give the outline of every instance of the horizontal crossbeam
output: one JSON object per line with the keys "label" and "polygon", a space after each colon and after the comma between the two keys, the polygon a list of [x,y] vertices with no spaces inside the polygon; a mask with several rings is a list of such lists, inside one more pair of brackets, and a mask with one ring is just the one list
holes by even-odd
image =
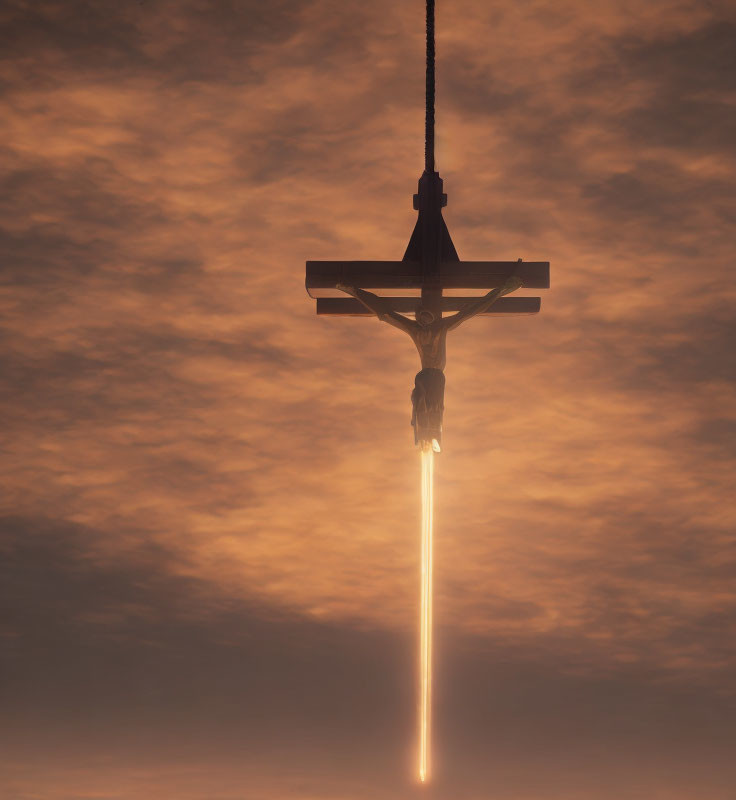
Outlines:
{"label": "horizontal crossbeam", "polygon": [[[372,314],[359,300],[348,297],[343,298],[317,298],[317,315],[354,316],[371,316]],[[498,299],[484,314],[534,314],[540,311],[541,299],[537,297],[504,297]],[[422,300],[418,297],[381,297],[382,301],[392,310],[401,313],[414,313],[419,307]],[[453,312],[458,311],[465,307],[468,303],[477,301],[479,297],[442,297],[441,302],[441,311],[446,312]]]}
{"label": "horizontal crossbeam", "polygon": [[[338,283],[368,289],[420,289],[423,285],[422,265],[418,262],[404,261],[306,261],[306,287],[312,297],[318,296],[313,290],[333,289]],[[432,280],[431,286],[446,289],[491,289],[503,285],[507,278],[516,275],[521,279],[525,288],[545,289],[550,287],[549,262],[483,261],[444,261],[440,265],[436,279]]]}

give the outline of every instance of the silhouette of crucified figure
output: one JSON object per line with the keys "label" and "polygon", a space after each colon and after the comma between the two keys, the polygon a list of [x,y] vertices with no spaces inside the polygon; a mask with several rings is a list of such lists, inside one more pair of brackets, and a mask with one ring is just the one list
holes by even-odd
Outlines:
{"label": "silhouette of crucified figure", "polygon": [[413,409],[411,424],[414,428],[416,443],[429,444],[438,450],[441,439],[445,378],[443,371],[446,365],[446,337],[448,332],[474,316],[487,310],[500,297],[514,291],[522,286],[521,280],[515,276],[507,279],[503,286],[496,288],[477,300],[469,303],[460,311],[447,317],[437,316],[430,310],[420,307],[416,312],[414,321],[390,309],[384,299],[363,289],[338,284],[336,288],[356,298],[381,320],[409,334],[419,352],[422,368],[415,378],[415,386],[411,396]]}

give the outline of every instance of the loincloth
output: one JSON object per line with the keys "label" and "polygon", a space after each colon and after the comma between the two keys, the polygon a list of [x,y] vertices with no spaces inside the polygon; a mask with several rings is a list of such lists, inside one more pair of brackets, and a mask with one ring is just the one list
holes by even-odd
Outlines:
{"label": "loincloth", "polygon": [[411,395],[413,411],[411,423],[415,428],[415,442],[428,442],[434,440],[441,441],[442,419],[444,407],[444,400],[445,378],[443,371],[435,368],[424,368],[415,376],[415,386]]}
{"label": "loincloth", "polygon": [[412,402],[415,409],[438,411],[444,410],[444,400],[445,378],[443,371],[435,368],[424,368],[415,377],[415,386],[412,392]]}

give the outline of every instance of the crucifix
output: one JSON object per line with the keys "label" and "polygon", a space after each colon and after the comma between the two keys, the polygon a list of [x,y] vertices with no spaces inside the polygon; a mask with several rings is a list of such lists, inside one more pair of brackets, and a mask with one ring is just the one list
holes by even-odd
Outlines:
{"label": "crucifix", "polygon": [[[415,443],[423,447],[429,445],[439,452],[441,441],[444,383],[444,366],[445,332],[474,315],[535,314],[541,307],[540,297],[504,297],[516,288],[549,289],[549,262],[501,261],[460,261],[442,214],[442,208],[447,205],[447,196],[443,191],[443,182],[435,168],[434,147],[435,48],[434,43],[434,0],[427,0],[427,35],[425,137],[425,167],[412,201],[418,217],[408,245],[401,261],[306,261],[306,285],[309,295],[316,300],[316,314],[332,316],[375,316],[411,334],[420,353],[423,369],[417,376],[412,394],[412,420]],[[484,297],[444,296],[444,290],[480,290],[494,290]],[[409,290],[413,296],[390,296],[391,290]],[[335,289],[346,292],[353,297],[334,297]],[[443,317],[444,312],[456,312],[450,317]]]}
{"label": "crucifix", "polygon": [[[420,354],[423,369],[417,374],[412,395],[412,420],[415,441],[422,453],[422,526],[420,640],[420,692],[419,779],[424,782],[429,775],[431,681],[433,476],[433,455],[441,450],[444,398],[445,341],[447,332],[475,315],[538,314],[541,304],[540,297],[506,297],[518,288],[549,289],[549,262],[501,261],[460,261],[441,212],[448,202],[434,159],[435,79],[434,0],[427,0],[425,143],[425,165],[412,205],[419,215],[402,261],[306,261],[306,290],[316,301],[317,315],[360,316],[373,315],[410,335]],[[445,296],[444,290],[489,291],[483,296]],[[345,292],[349,297],[335,296],[337,291]],[[393,295],[398,289],[411,294]]]}

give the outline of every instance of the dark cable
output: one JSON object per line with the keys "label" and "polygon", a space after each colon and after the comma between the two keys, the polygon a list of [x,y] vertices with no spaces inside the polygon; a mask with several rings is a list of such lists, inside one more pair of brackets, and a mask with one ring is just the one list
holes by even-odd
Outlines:
{"label": "dark cable", "polygon": [[427,0],[426,7],[426,99],[425,122],[425,171],[433,173],[435,166],[434,156],[435,86],[435,0]]}

